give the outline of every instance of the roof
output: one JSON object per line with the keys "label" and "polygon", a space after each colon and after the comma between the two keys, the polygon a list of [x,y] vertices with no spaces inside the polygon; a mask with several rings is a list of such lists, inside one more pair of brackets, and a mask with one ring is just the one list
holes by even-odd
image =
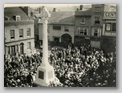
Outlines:
{"label": "roof", "polygon": [[4,17],[10,18],[8,19],[11,21],[15,21],[14,16],[19,15],[21,16],[21,20],[30,20],[26,13],[19,7],[8,7],[4,8]]}
{"label": "roof", "polygon": [[70,11],[59,11],[55,12],[52,12],[51,14],[51,18],[49,19],[49,23],[55,24],[53,23],[64,24],[74,24],[75,20],[75,15],[74,17],[75,13],[76,12]]}
{"label": "roof", "polygon": [[[75,21],[75,12],[73,11],[54,11],[56,12],[51,12],[51,17],[49,19],[49,24],[63,24],[74,25]],[[36,17],[39,17],[39,14],[36,14]]]}
{"label": "roof", "polygon": [[92,9],[90,7],[88,10],[82,11],[84,10],[79,10],[75,12],[75,16],[91,16],[92,14]]}

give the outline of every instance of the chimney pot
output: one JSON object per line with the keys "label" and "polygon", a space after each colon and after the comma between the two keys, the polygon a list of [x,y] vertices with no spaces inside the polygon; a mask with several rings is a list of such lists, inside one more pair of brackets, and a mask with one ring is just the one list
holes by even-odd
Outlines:
{"label": "chimney pot", "polygon": [[53,12],[56,12],[56,8],[53,8]]}

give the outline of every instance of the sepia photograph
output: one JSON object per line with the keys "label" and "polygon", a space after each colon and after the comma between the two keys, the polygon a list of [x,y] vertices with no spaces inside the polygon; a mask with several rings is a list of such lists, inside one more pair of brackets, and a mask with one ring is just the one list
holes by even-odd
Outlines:
{"label": "sepia photograph", "polygon": [[116,87],[116,28],[116,12],[117,4],[4,4],[4,87]]}

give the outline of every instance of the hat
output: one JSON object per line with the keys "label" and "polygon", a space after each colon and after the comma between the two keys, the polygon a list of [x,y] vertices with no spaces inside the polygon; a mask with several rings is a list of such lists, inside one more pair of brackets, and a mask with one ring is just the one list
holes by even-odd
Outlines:
{"label": "hat", "polygon": [[20,81],[20,79],[17,79],[18,84]]}

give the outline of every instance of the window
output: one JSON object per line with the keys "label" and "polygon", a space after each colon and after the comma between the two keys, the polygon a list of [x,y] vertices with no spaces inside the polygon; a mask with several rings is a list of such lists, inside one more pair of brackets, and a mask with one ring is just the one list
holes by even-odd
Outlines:
{"label": "window", "polygon": [[31,49],[31,42],[27,42],[27,49]]}
{"label": "window", "polygon": [[23,29],[19,29],[19,37],[23,37]]}
{"label": "window", "polygon": [[98,29],[96,27],[94,30],[94,36],[98,36]]}
{"label": "window", "polygon": [[27,36],[31,36],[31,29],[29,28],[27,28]]}
{"label": "window", "polygon": [[15,37],[15,30],[10,30],[10,35],[11,39],[14,39]]}
{"label": "window", "polygon": [[64,31],[69,32],[69,28],[67,26],[66,28],[65,26]]}
{"label": "window", "polygon": [[18,45],[15,45],[16,49],[17,53],[18,51]]}
{"label": "window", "polygon": [[12,45],[11,48],[11,54],[13,54],[14,56],[15,52],[15,45]]}
{"label": "window", "polygon": [[95,24],[100,24],[100,17],[95,17]]}
{"label": "window", "polygon": [[53,26],[53,30],[61,30],[61,26]]}
{"label": "window", "polygon": [[95,36],[100,36],[101,34],[101,28],[99,27],[93,27],[92,30],[92,35]]}
{"label": "window", "polygon": [[8,46],[8,54],[10,54],[10,46]]}
{"label": "window", "polygon": [[77,32],[81,35],[87,35],[88,28],[84,27],[85,28],[82,27],[78,29],[79,31]]}
{"label": "window", "polygon": [[21,18],[18,14],[16,17],[16,21],[20,21],[21,19]]}
{"label": "window", "polygon": [[99,7],[95,7],[95,12],[101,12],[101,8]]}
{"label": "window", "polygon": [[24,43],[20,43],[20,54],[24,54]]}
{"label": "window", "polygon": [[116,23],[112,23],[112,31],[116,31]]}
{"label": "window", "polygon": [[111,29],[111,24],[109,23],[105,25],[106,31],[110,31]]}
{"label": "window", "polygon": [[106,31],[116,31],[116,23],[107,23],[105,26]]}
{"label": "window", "polygon": [[82,18],[80,23],[83,24],[85,24],[85,18]]}
{"label": "window", "polygon": [[54,37],[54,42],[59,42],[59,37]]}
{"label": "window", "polygon": [[5,21],[9,21],[11,19],[7,16],[5,16],[4,19]]}

